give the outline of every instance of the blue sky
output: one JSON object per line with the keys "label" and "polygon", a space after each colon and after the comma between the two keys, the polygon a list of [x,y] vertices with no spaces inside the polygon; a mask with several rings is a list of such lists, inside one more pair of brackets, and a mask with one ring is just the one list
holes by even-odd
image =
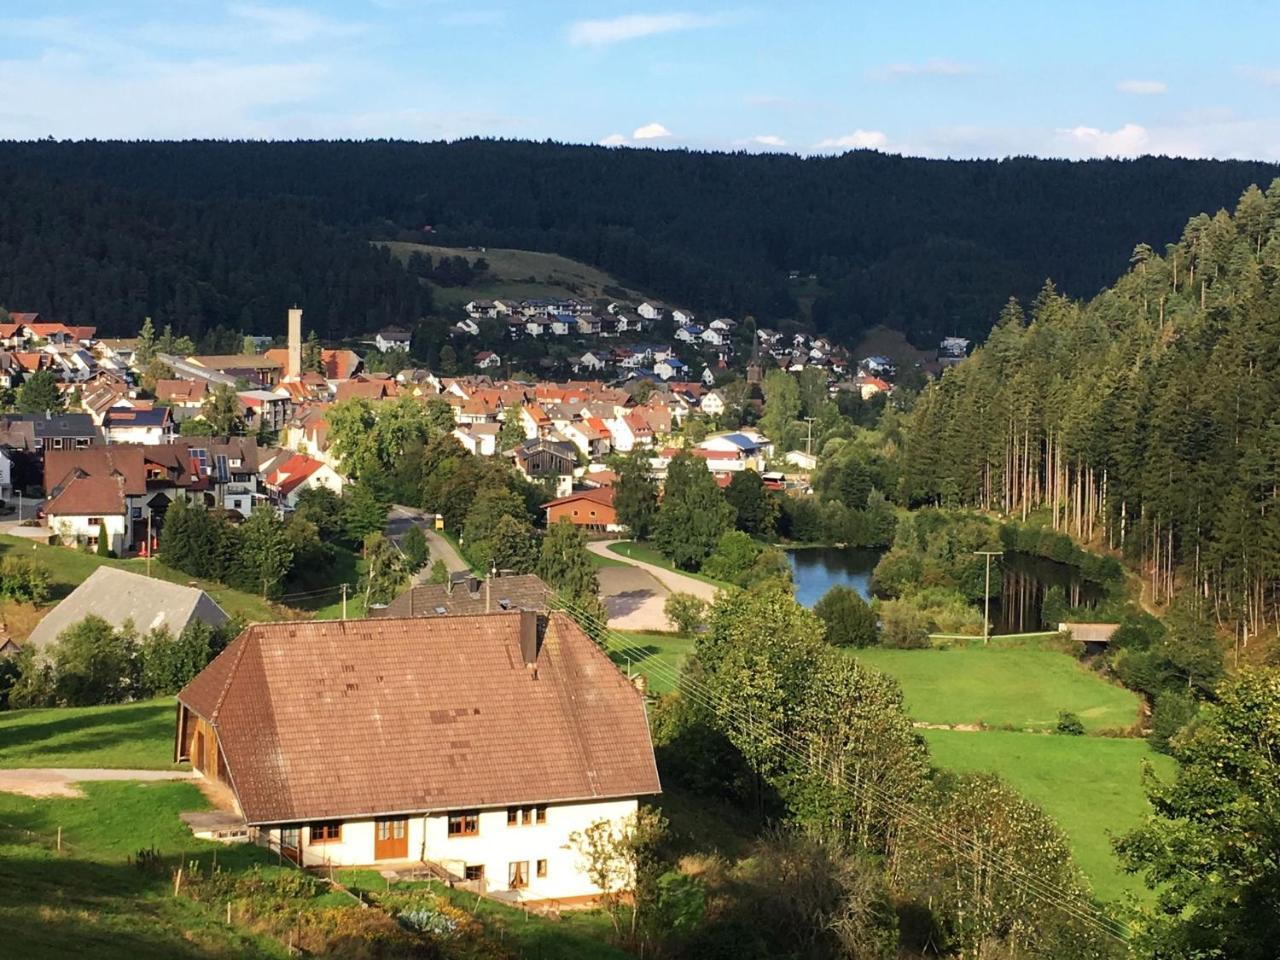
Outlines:
{"label": "blue sky", "polygon": [[0,138],[391,137],[426,140],[478,135],[664,147],[825,152],[864,147],[923,156],[1131,156],[1146,153],[1280,160],[1280,3],[1251,2],[1127,4],[1092,2],[810,2],[649,4],[486,0],[357,0],[288,4],[210,0],[4,1],[0,3]]}

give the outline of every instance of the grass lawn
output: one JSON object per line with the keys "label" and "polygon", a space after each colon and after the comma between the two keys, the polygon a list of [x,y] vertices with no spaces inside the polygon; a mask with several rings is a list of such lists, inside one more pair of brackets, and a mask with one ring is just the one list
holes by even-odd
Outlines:
{"label": "grass lawn", "polygon": [[[678,675],[694,642],[689,638],[662,633],[623,632],[627,646],[611,642],[609,650],[610,656],[624,670],[629,667],[647,678],[650,692],[665,693],[675,688],[675,681],[672,674]],[[653,669],[654,665],[658,665],[658,671]]]}
{"label": "grass lawn", "polygon": [[[109,559],[66,546],[52,546],[18,537],[0,534],[0,556],[13,554],[35,559],[48,569],[52,582],[52,598],[55,602],[62,599],[86,579],[98,567],[105,564],[145,575],[148,563],[143,559]],[[239,615],[250,621],[260,622],[287,619],[288,610],[256,596],[212,581],[195,580],[196,585],[205,590],[231,616]],[[151,576],[173,582],[187,584],[195,579],[182,572],[171,569],[154,559],[151,565]]]}
{"label": "grass lawn", "polygon": [[861,662],[896,677],[903,687],[908,713],[919,722],[943,724],[1011,725],[1018,729],[1046,730],[1055,727],[1061,709],[1078,713],[1087,730],[1128,729],[1138,720],[1138,695],[1091,673],[1068,654],[1046,649],[1000,647],[995,645],[919,650],[868,648],[851,652]]}
{"label": "grass lawn", "polygon": [[723,590],[733,591],[737,589],[735,585],[700,574],[683,570],[676,567],[667,557],[651,546],[634,541],[622,541],[608,546],[609,551],[622,556],[628,557],[666,569],[704,582]]}
{"label": "grass lawn", "polygon": [[[237,868],[265,860],[264,850],[246,845],[226,847],[194,839],[178,819],[179,812],[206,808],[206,801],[194,784],[174,782],[139,783],[85,783],[85,798],[37,800],[0,792],[0,929],[4,930],[3,955],[41,960],[78,956],[104,960],[203,960],[248,957],[287,957],[286,949],[276,942],[224,923],[220,912],[183,897],[172,897],[171,869],[197,858],[208,870],[216,848],[219,867]],[[163,867],[147,873],[128,863],[128,857],[153,846],[161,853]],[[57,853],[54,841],[59,826],[63,832],[63,851]]]}
{"label": "grass lawn", "polygon": [[100,707],[31,709],[0,712],[0,768],[37,767],[94,767],[136,769],[172,769],[175,710],[173,697],[149,701]]}
{"label": "grass lawn", "polygon": [[588,558],[593,567],[597,568],[612,567],[622,567],[631,566],[624,561],[593,552],[588,552]]}
{"label": "grass lawn", "polygon": [[964,771],[995,771],[1055,819],[1071,840],[1075,860],[1091,881],[1096,895],[1102,899],[1116,899],[1126,892],[1145,893],[1140,878],[1122,873],[1114,856],[1108,839],[1136,825],[1149,810],[1141,784],[1142,763],[1149,760],[1163,778],[1172,778],[1176,765],[1171,758],[1153,752],[1143,740],[1049,735],[996,731],[970,732],[943,730],[924,730],[937,766]]}
{"label": "grass lawn", "polygon": [[[489,935],[515,956],[551,960],[624,960],[633,956],[612,946],[608,941],[612,931],[607,915],[600,911],[565,911],[558,920],[533,914],[430,881],[430,889],[480,921]],[[375,895],[388,889],[386,880],[373,870],[348,870],[339,872],[338,879],[350,889],[368,891]],[[422,883],[393,883],[389,889],[421,889]]]}

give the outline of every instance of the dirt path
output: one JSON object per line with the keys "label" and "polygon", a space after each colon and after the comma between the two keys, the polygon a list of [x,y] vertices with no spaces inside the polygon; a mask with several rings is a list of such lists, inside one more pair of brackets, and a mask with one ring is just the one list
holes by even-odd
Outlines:
{"label": "dirt path", "polygon": [[609,546],[620,541],[614,540],[589,542],[588,548],[595,553],[640,569],[648,573],[670,592],[680,592],[692,594],[708,602],[713,602],[719,592],[716,587],[703,581],[646,562],[631,558],[609,550]]}
{"label": "dirt path", "polygon": [[610,566],[597,569],[601,598],[608,612],[610,627],[621,630],[664,631],[672,629],[664,612],[665,601],[670,592],[647,571],[631,566]]}
{"label": "dirt path", "polygon": [[74,768],[19,768],[0,771],[0,792],[15,793],[32,797],[83,797],[83,792],[76,787],[76,783],[90,781],[134,781],[187,780],[194,778],[192,771],[132,770],[126,769]]}

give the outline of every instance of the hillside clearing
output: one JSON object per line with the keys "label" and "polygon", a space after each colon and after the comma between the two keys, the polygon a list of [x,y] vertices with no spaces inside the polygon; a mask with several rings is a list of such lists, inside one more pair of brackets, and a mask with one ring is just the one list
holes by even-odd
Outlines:
{"label": "hillside clearing", "polygon": [[167,770],[181,766],[173,764],[175,699],[167,697],[148,701],[98,707],[29,709],[0,712],[0,768],[45,767],[144,769]]}
{"label": "hillside clearing", "polygon": [[1149,761],[1161,777],[1171,777],[1176,765],[1171,758],[1154,752],[1142,740],[1063,736],[999,731],[973,732],[925,730],[935,766],[960,771],[987,771],[997,773],[1056,820],[1070,839],[1074,857],[1100,899],[1114,900],[1129,892],[1144,893],[1141,878],[1123,873],[1111,849],[1110,838],[1136,826],[1150,810],[1141,783],[1143,764]]}
{"label": "hillside clearing", "polygon": [[605,288],[622,291],[627,299],[642,300],[644,295],[627,288],[606,272],[576,260],[556,254],[509,248],[456,248],[396,241],[382,243],[396,256],[405,262],[412,253],[419,252],[433,258],[461,256],[470,261],[483,257],[489,264],[489,280],[461,287],[432,286],[436,301],[443,306],[464,304],[474,299],[580,298],[591,299],[606,297]]}

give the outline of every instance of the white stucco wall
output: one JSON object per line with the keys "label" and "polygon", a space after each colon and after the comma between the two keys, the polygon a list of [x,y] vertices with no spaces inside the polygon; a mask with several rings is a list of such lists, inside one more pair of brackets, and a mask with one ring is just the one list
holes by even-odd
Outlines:
{"label": "white stucco wall", "polygon": [[[480,810],[479,832],[473,836],[447,836],[448,813],[408,816],[408,860],[435,862],[461,877],[466,866],[483,865],[487,892],[527,901],[592,896],[600,892],[585,875],[579,854],[568,847],[570,835],[604,818],[617,822],[637,812],[638,803],[634,798],[590,803],[547,805],[546,824],[507,825],[507,807]],[[302,858],[305,865],[322,865],[328,862],[335,866],[376,865],[374,819],[343,821],[340,840],[311,844],[307,825],[302,828]],[[508,890],[509,863],[528,862],[528,887],[519,891]],[[537,877],[537,860],[547,860],[547,876]],[[279,843],[279,829],[270,830],[272,843]]]}
{"label": "white stucco wall", "polygon": [[[98,523],[89,524],[89,516],[51,515],[47,521],[49,528],[60,537],[64,545],[76,545],[78,537],[97,537],[99,533]],[[124,552],[126,523],[124,515],[107,515],[101,518],[105,524],[110,541],[109,548],[120,554]]]}

